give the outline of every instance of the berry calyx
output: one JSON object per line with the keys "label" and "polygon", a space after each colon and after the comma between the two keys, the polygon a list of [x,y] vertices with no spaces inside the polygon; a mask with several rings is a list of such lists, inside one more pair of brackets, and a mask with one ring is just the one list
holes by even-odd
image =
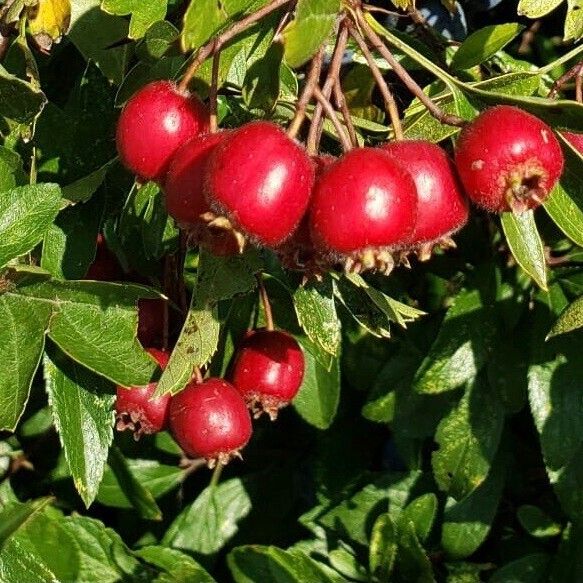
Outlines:
{"label": "berry calyx", "polygon": [[215,213],[226,217],[234,227],[256,243],[273,247],[278,246],[290,236],[297,227],[307,207],[314,178],[314,168],[306,152],[285,134],[280,127],[270,122],[256,121],[243,126],[226,137],[212,153],[208,169],[206,187],[207,200]]}
{"label": "berry calyx", "polygon": [[391,142],[382,146],[383,150],[395,157],[400,163],[404,165],[415,183],[418,198],[417,215],[411,241],[412,245],[435,242],[456,232],[467,222],[469,212],[467,200],[460,189],[453,165],[445,152],[438,145],[422,140],[404,140]]}
{"label": "berry calyx", "polygon": [[168,214],[174,218],[180,226],[190,226],[201,222],[200,216],[210,210],[204,196],[203,187],[209,158],[214,149],[229,132],[219,132],[194,137],[178,149],[171,159],[163,186],[166,207]]}
{"label": "berry calyx", "polygon": [[117,126],[116,139],[118,153],[123,164],[142,179],[160,181],[163,177],[172,156],[182,144],[193,137],[208,130],[209,114],[205,105],[194,95],[184,92],[180,92],[175,84],[169,81],[155,81],[147,85],[134,94],[126,104],[120,115]]}
{"label": "berry calyx", "polygon": [[380,149],[360,148],[351,151],[325,169],[315,185],[310,210],[310,227],[313,241],[318,249],[344,260],[346,270],[376,269],[387,272],[393,267],[391,252],[409,243],[414,229],[417,212],[417,194],[415,184],[411,176],[392,156]]}
{"label": "berry calyx", "polygon": [[252,431],[251,419],[245,403],[238,391],[229,383],[219,378],[210,378],[199,383],[193,381],[181,392],[174,396],[170,405],[169,422],[172,433],[177,442],[187,455],[194,457],[201,457],[207,460],[209,467],[214,467],[217,463],[224,465],[234,457],[240,457],[240,451],[249,441]]}
{"label": "berry calyx", "polygon": [[[157,386],[157,382],[152,382],[145,386],[126,388],[117,386],[115,407],[117,421],[116,428],[121,431],[128,429],[133,432],[135,440],[139,440],[141,436],[156,433],[166,428],[168,424],[169,406],[172,397],[168,394],[160,397],[152,398]],[[149,347],[146,351],[156,360],[163,370],[169,361],[169,353]]]}
{"label": "berry calyx", "polygon": [[512,211],[519,213],[542,204],[561,175],[564,161],[560,145],[551,128],[538,118],[516,107],[503,105],[487,109],[461,131],[456,147],[455,161],[458,172],[466,193],[473,202],[492,212]]}
{"label": "berry calyx", "polygon": [[305,369],[304,355],[297,341],[286,332],[274,330],[256,330],[245,338],[238,348],[233,366],[231,378],[233,385],[241,394],[256,417],[260,416],[262,412],[266,412],[272,420],[276,419],[279,409],[286,406],[297,394],[302,383]]}

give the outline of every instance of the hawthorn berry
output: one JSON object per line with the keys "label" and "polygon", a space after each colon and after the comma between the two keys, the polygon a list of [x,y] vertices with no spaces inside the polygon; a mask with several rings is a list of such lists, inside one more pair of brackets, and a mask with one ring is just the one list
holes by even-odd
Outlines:
{"label": "hawthorn berry", "polygon": [[417,194],[415,184],[410,174],[390,155],[381,149],[369,148],[359,148],[351,151],[325,169],[317,181],[314,190],[310,207],[310,227],[313,241],[317,248],[345,260],[346,269],[376,268],[387,272],[392,266],[391,250],[398,249],[410,243],[417,214]]}
{"label": "hawthorn berry", "polygon": [[297,341],[289,334],[283,331],[262,329],[249,334],[242,342],[238,348],[232,370],[231,379],[234,386],[241,394],[257,417],[264,411],[274,420],[277,416],[279,409],[289,404],[299,391],[303,379],[305,368],[304,355]]}
{"label": "hawthorn berry", "polygon": [[[139,440],[142,435],[156,433],[166,428],[168,424],[169,406],[172,397],[168,394],[158,397],[152,398],[157,386],[157,382],[152,382],[145,386],[126,388],[117,386],[115,407],[117,420],[116,428],[121,431],[128,429],[133,431],[135,440]],[[156,361],[163,370],[169,361],[169,353],[149,347],[147,351]]]}
{"label": "hawthorn berry", "polygon": [[461,228],[467,221],[469,212],[467,200],[460,189],[453,165],[446,153],[438,146],[430,142],[419,140],[392,141],[381,147],[405,166],[415,183],[418,198],[417,215],[411,241],[412,245],[430,243],[449,236]]}
{"label": "hawthorn berry", "polygon": [[174,438],[188,456],[206,458],[210,468],[218,463],[224,465],[232,458],[240,455],[240,451],[249,441],[252,431],[251,418],[245,402],[238,391],[228,382],[219,378],[210,378],[198,383],[194,380],[181,392],[174,396],[170,404],[169,423]]}
{"label": "hawthorn berry", "polygon": [[314,168],[306,152],[297,144],[277,125],[267,121],[253,121],[230,133],[215,149],[210,157],[205,188],[207,200],[214,212],[227,218],[235,228],[257,243],[274,247],[285,241],[297,227],[307,208],[314,179]]}
{"label": "hawthorn berry", "polygon": [[108,281],[121,281],[125,278],[125,274],[121,266],[114,253],[108,249],[104,238],[102,234],[98,234],[96,245],[96,252],[94,260],[88,269],[84,278],[85,280]]}
{"label": "hawthorn berry", "polygon": [[137,336],[142,346],[157,346],[162,342],[164,323],[164,300],[160,299],[144,298],[138,299],[138,331]]}
{"label": "hawthorn berry", "polygon": [[569,132],[563,131],[565,132],[561,132],[564,138],[565,138],[570,142],[572,146],[576,149],[583,155],[583,133],[579,133]]}
{"label": "hawthorn berry", "polygon": [[145,86],[130,98],[122,111],[117,124],[116,142],[119,155],[123,164],[142,179],[161,181],[171,157],[184,142],[208,129],[209,121],[209,111],[196,95],[179,91],[176,85],[169,81],[154,81]]}
{"label": "hawthorn berry", "polygon": [[464,188],[470,199],[480,206],[492,212],[514,211],[520,212],[537,207],[543,202],[559,178],[563,168],[563,156],[560,145],[551,128],[538,118],[514,106],[501,105],[487,109],[461,131],[456,147],[455,163]]}

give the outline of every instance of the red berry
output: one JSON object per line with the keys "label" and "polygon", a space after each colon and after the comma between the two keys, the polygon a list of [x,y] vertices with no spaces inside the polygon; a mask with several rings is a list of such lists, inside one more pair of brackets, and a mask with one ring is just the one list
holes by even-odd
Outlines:
{"label": "red berry", "polygon": [[249,441],[252,431],[251,419],[245,403],[238,391],[230,383],[218,378],[209,378],[201,383],[191,382],[184,390],[173,397],[170,407],[170,428],[178,444],[190,457],[204,457],[211,467],[217,463],[226,464],[233,456],[239,456],[239,452]]}
{"label": "red berry", "polygon": [[[144,434],[151,434],[164,430],[168,424],[169,407],[171,399],[169,394],[152,399],[157,385],[156,381],[142,387],[125,388],[118,385],[115,408],[117,415],[117,430],[129,429],[134,432],[134,437],[137,441]],[[150,348],[146,351],[154,357],[163,370],[169,361],[169,353]]]}
{"label": "red berry", "polygon": [[104,238],[102,234],[98,234],[97,238],[95,259],[88,269],[84,279],[88,280],[105,281],[121,281],[125,278],[125,274],[115,255],[108,249]]}
{"label": "red berry", "polygon": [[565,132],[561,132],[564,138],[566,138],[572,145],[576,149],[583,155],[583,133],[578,133],[563,131]]}
{"label": "red berry", "polygon": [[164,300],[160,299],[153,299],[143,298],[138,300],[138,331],[137,336],[142,346],[156,346],[160,344],[163,336],[164,318]]}
{"label": "red berry", "polygon": [[298,225],[307,207],[314,178],[314,168],[308,156],[303,149],[287,136],[279,126],[266,121],[256,121],[245,125],[231,134],[218,145],[211,156],[206,187],[207,199],[214,211],[227,217],[236,228],[260,244],[276,247],[289,237]]}
{"label": "red berry", "polygon": [[316,183],[313,194],[310,213],[310,228],[315,245],[319,248],[363,263],[364,267],[373,267],[374,263],[369,262],[371,254],[378,258],[386,250],[398,248],[410,242],[417,214],[417,195],[414,181],[406,170],[392,157],[381,149],[362,148],[351,151],[327,168]]}
{"label": "red berry", "polygon": [[563,166],[563,156],[560,145],[551,128],[538,118],[515,107],[502,105],[488,109],[462,130],[456,146],[455,160],[458,172],[467,194],[475,203],[492,212],[514,211],[519,212],[539,206],[547,196],[561,174]]}
{"label": "red berry", "polygon": [[141,178],[151,180],[161,180],[166,170],[171,157],[182,144],[191,138],[207,130],[209,122],[209,112],[197,96],[180,92],[174,83],[167,81],[155,81],[142,88],[127,102],[119,118],[116,137],[118,153],[124,165]]}
{"label": "red berry", "polygon": [[303,379],[305,368],[304,355],[297,341],[286,332],[269,330],[258,330],[245,338],[238,349],[232,372],[232,382],[258,417],[263,410],[268,413],[272,420],[276,418],[279,409],[287,405],[298,393]]}
{"label": "red berry", "polygon": [[198,223],[200,219],[200,215],[210,210],[203,193],[203,187],[206,169],[210,155],[219,142],[229,133],[227,131],[211,134],[206,134],[192,138],[177,151],[172,158],[164,182],[165,201],[168,213],[180,224],[191,225]]}
{"label": "red berry", "polygon": [[440,147],[430,142],[418,140],[407,140],[387,143],[381,147],[404,165],[415,182],[418,198],[417,217],[412,238],[412,244],[432,242],[450,235],[458,230],[468,221],[468,204],[459,187],[452,162]]}

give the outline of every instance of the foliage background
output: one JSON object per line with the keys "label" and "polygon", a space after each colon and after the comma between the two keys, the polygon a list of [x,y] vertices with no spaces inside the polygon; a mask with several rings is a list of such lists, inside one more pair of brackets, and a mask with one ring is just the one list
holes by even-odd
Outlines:
{"label": "foliage background", "polygon": [[[583,420],[581,340],[583,268],[583,180],[581,155],[564,141],[567,167],[543,210],[499,218],[474,210],[453,251],[437,251],[429,262],[398,269],[389,278],[329,275],[319,284],[300,285],[302,277],[285,271],[265,249],[225,260],[191,251],[185,261],[185,279],[193,300],[186,320],[199,328],[195,335],[178,320],[172,332],[178,343],[161,390],[180,391],[194,363],[209,363],[213,375],[226,372],[236,339],[254,320],[260,324],[253,273],[264,269],[277,325],[294,333],[305,349],[308,365],[305,383],[296,401],[273,423],[260,419],[243,461],[228,465],[217,488],[209,487],[209,472],[180,466],[181,453],[167,433],[135,443],[126,434],[113,435],[114,385],[147,383],[155,367],[136,340],[138,298],[157,298],[163,287],[163,262],[178,252],[178,232],[165,214],[161,193],[153,183],[138,187],[116,159],[114,133],[119,107],[148,80],[179,77],[192,50],[266,2],[259,0],[150,0],[43,0],[39,3],[17,0],[2,4],[0,87],[0,355],[0,581],[12,583],[55,581],[292,582],[324,581],[574,582],[583,580]],[[545,98],[555,80],[580,58],[582,14],[577,0],[489,4],[476,0],[458,5],[453,19],[438,2],[419,6],[436,17],[433,28],[410,27],[408,19],[389,18],[378,31],[417,80],[443,109],[469,120],[488,104],[515,103],[559,128],[583,131],[583,109],[569,87],[557,101]],[[339,0],[299,0],[295,17],[273,41],[280,14],[266,18],[226,46],[220,60],[220,125],[227,128],[261,116],[285,123],[291,119],[306,62],[330,35],[341,7]],[[374,144],[392,137],[370,72],[355,46],[342,71],[343,87],[362,143]],[[376,59],[397,93],[407,137],[429,139],[451,148],[457,129],[439,124],[405,92],[380,56]],[[82,280],[95,257],[97,234],[102,232],[128,274],[125,284]],[[201,97],[207,97],[211,66],[206,62],[194,82]],[[339,153],[333,126],[326,124],[322,150]]]}

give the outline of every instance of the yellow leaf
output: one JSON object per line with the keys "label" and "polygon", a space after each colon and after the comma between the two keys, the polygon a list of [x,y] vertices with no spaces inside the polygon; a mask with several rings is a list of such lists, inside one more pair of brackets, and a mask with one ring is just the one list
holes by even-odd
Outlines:
{"label": "yellow leaf", "polygon": [[35,6],[29,8],[27,12],[30,33],[35,37],[42,37],[49,40],[49,47],[51,42],[58,40],[67,30],[70,24],[71,10],[70,0],[39,0]]}

